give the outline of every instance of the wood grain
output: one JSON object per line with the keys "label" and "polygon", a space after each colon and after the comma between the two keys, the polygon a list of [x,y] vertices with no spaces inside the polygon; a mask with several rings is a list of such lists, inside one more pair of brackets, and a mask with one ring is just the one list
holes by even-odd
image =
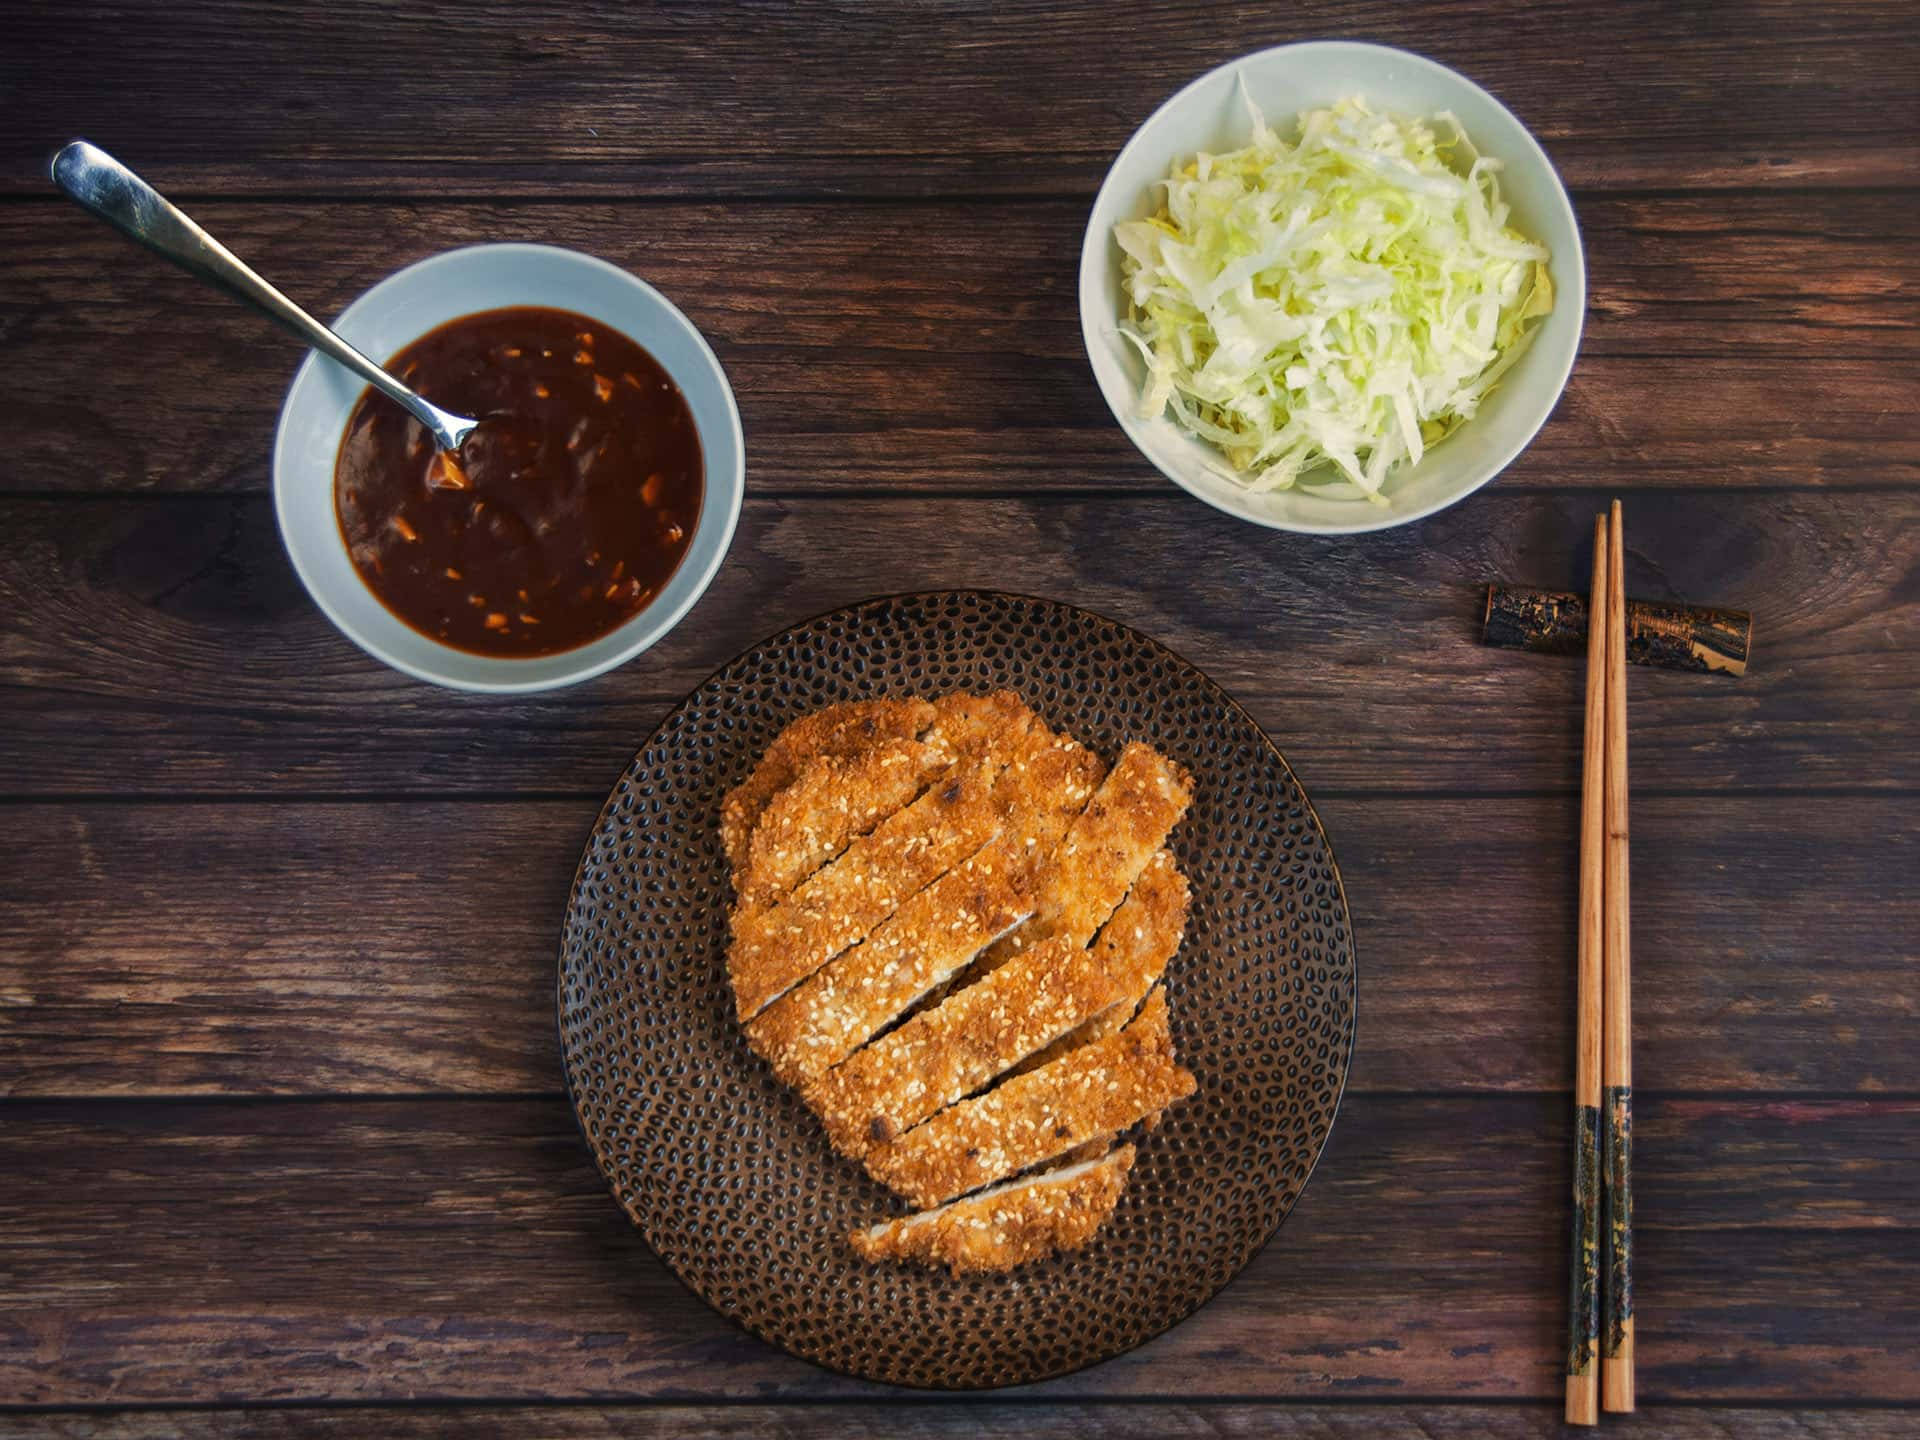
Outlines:
{"label": "wood grain", "polygon": [[[1165,484],[1114,425],[1084,359],[1073,277],[1086,210],[1080,203],[891,206],[494,204],[324,206],[223,204],[193,207],[211,228],[321,314],[332,314],[397,265],[461,243],[544,240],[601,254],[660,285],[712,339],[739,395],[756,491],[1163,489]],[[1908,421],[1920,386],[1920,214],[1907,197],[1856,191],[1806,202],[1778,195],[1598,197],[1581,205],[1592,283],[1581,359],[1558,413],[1509,473],[1508,483],[1615,490],[1651,483],[1700,489],[1920,484],[1920,436]],[[0,251],[13,258],[0,302],[0,382],[15,400],[0,490],[265,492],[276,412],[300,352],[271,326],[57,201],[0,207]]]}
{"label": "wood grain", "polygon": [[[434,1439],[455,1431],[471,1440],[625,1440],[636,1435],[668,1440],[1026,1440],[1037,1435],[1092,1440],[1521,1440],[1550,1440],[1565,1433],[1546,1407],[1525,1405],[1343,1404],[980,1402],[896,1405],[844,1401],[800,1406],[748,1403],[714,1406],[680,1404],[549,1406],[464,1405],[455,1407],[229,1410],[0,1414],[0,1437],[30,1436],[53,1440],[282,1440],[286,1437],[379,1435],[386,1440]],[[1811,1410],[1641,1406],[1639,1428],[1673,1440],[1891,1440],[1920,1432],[1920,1418],[1884,1410]]]}
{"label": "wood grain", "polygon": [[[241,1395],[264,1401],[551,1397],[804,1398],[880,1393],[743,1340],[659,1267],[605,1192],[559,1101],[11,1104],[6,1115],[10,1165],[0,1177],[0,1394],[23,1403],[132,1405]],[[1048,1396],[1153,1395],[1175,1375],[1189,1396],[1389,1399],[1405,1395],[1546,1399],[1558,1393],[1566,1151],[1563,1098],[1455,1099],[1349,1098],[1315,1180],[1278,1241],[1197,1317],[1127,1357],[1028,1393]],[[1920,1282],[1920,1217],[1906,1173],[1916,1101],[1646,1103],[1641,1144],[1642,1387],[1649,1400],[1917,1400],[1920,1318],[1904,1300]]]}
{"label": "wood grain", "polygon": [[[1919,1052],[1910,1041],[1920,900],[1920,431],[1920,24],[1893,0],[1435,4],[1155,1],[1127,13],[1051,0],[874,5],[282,4],[0,4],[0,393],[0,1335],[0,1436],[484,1435],[1310,1437],[1316,1440],[1512,1440],[1559,1433],[1580,666],[1475,644],[1485,581],[1576,587],[1595,502],[1619,493],[1634,516],[1633,593],[1753,609],[1760,643],[1745,681],[1632,675],[1636,842],[1640,1430],[1690,1440],[1851,1440],[1920,1433]],[[1346,873],[1365,992],[1351,1089],[1322,1168],[1283,1234],[1213,1306],[1143,1350],[1079,1377],[988,1401],[899,1396],[818,1372],[732,1329],[663,1271],[608,1199],[558,1094],[550,999],[559,912],[594,807],[645,733],[718,662],[784,624],[872,593],[953,585],[1012,588],[1084,603],[1168,641],[1252,707],[1312,789]],[[1325,542],[1251,532],[1174,493],[1120,436],[1087,374],[1073,287],[1087,200],[1135,123],[1189,77],[1260,45],[1338,34],[1411,46],[1482,81],[1533,129],[1575,192],[1592,282],[1580,363],[1554,418],[1492,491],[1402,533]],[[435,692],[385,672],[329,629],[290,574],[265,500],[274,415],[297,353],[262,321],[130,247],[51,193],[45,157],[77,133],[117,151],[320,314],[405,262],[473,240],[544,239],[600,254],[659,284],[714,341],[743,406],[752,501],[715,589],[658,650],[586,687],[538,700],[490,701]]]}
{"label": "wood grain", "polygon": [[[1532,127],[1572,184],[1580,187],[1913,184],[1920,123],[1911,85],[1920,47],[1902,5],[1797,6],[1786,0],[1676,8],[1645,0],[1615,6],[1329,3],[1277,12],[1265,5],[1162,4],[1130,14],[1121,38],[1100,9],[1052,3],[809,7],[743,3],[716,17],[704,7],[464,6],[457,15],[459,65],[447,66],[448,19],[362,0],[294,11],[249,0],[158,11],[100,3],[9,7],[6,101],[0,112],[0,184],[17,193],[43,187],[45,153],[78,133],[116,150],[163,188],[246,194],[750,194],[891,195],[1090,192],[1133,127],[1186,80],[1251,49],[1342,34],[1427,52],[1488,86]],[[147,82],[167,72],[194,78],[154,105]],[[232,123],[241,96],[247,124]]]}
{"label": "wood grain", "polygon": [[[1183,497],[750,501],[727,561],[708,596],[657,649],[603,679],[543,698],[495,701],[434,690],[379,667],[334,632],[297,586],[263,501],[0,500],[0,597],[6,624],[0,793],[603,792],[653,725],[718,663],[786,624],[873,594],[954,586],[1001,587],[1064,598],[1133,625],[1178,650],[1251,708],[1314,791],[1571,789],[1578,778],[1580,664],[1490,650],[1475,639],[1487,579],[1565,586],[1585,560],[1591,501],[1496,489],[1418,525],[1376,535],[1314,540],[1250,528]],[[1724,603],[1753,611],[1760,639],[1750,674],[1736,685],[1638,668],[1632,677],[1636,784],[1648,789],[1915,788],[1919,784],[1920,492],[1761,494],[1730,503],[1708,495],[1630,492],[1637,526],[1627,580],[1635,594]]]}
{"label": "wood grain", "polygon": [[[9,851],[0,892],[0,1094],[31,1096],[558,1091],[552,1004],[560,914],[599,797],[520,803],[16,805],[0,810]],[[1920,848],[1907,824],[1908,796],[1801,802],[1790,826],[1777,798],[1727,796],[1636,799],[1641,1002],[1635,1029],[1644,1087],[1665,1091],[1920,1092],[1909,995],[1920,926]],[[1555,1090],[1569,1084],[1577,799],[1566,797],[1460,799],[1381,796],[1323,800],[1319,806],[1345,874],[1362,977],[1361,1034],[1350,1090]],[[1461,883],[1461,846],[1473,851],[1472,884]]]}

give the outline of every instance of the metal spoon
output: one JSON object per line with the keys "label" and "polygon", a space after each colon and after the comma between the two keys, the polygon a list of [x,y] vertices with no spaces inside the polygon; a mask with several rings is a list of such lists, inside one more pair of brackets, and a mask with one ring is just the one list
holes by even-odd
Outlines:
{"label": "metal spoon", "polygon": [[53,156],[51,179],[80,204],[137,241],[191,272],[249,303],[404,407],[421,422],[444,452],[455,453],[480,422],[434,406],[283,295],[127,167],[87,141],[73,141]]}

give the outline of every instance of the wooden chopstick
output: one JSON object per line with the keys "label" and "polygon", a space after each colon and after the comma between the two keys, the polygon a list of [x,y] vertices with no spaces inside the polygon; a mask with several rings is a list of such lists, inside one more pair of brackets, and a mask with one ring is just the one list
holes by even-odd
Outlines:
{"label": "wooden chopstick", "polygon": [[1609,525],[1607,620],[1604,912],[1602,971],[1603,1009],[1604,1158],[1602,1188],[1607,1212],[1601,1336],[1601,1386],[1603,1407],[1609,1412],[1629,1412],[1635,1409],[1631,1172],[1632,1095],[1626,681],[1622,511],[1615,500]]}
{"label": "wooden chopstick", "polygon": [[[1608,652],[1605,624],[1589,625],[1581,820],[1578,916],[1577,1027],[1573,1117],[1574,1153],[1568,1347],[1565,1418],[1570,1424],[1594,1425],[1598,1418],[1599,1268],[1601,1240],[1601,1215],[1599,1142],[1602,1063],[1603,882],[1605,841],[1604,774]],[[1596,517],[1589,615],[1608,614],[1609,530],[1606,516]]]}

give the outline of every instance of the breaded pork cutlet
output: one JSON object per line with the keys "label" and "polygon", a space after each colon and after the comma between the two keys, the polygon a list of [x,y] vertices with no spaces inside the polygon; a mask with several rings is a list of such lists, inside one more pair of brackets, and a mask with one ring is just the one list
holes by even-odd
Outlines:
{"label": "breaded pork cutlet", "polygon": [[1143,744],[1128,744],[1097,794],[1054,850],[1034,916],[983,955],[964,982],[974,983],[1027,948],[1061,933],[1079,937],[1082,944],[1103,925],[1191,802],[1191,780],[1181,767]]}
{"label": "breaded pork cutlet", "polygon": [[1113,956],[1112,968],[1125,976],[1114,1001],[1014,1067],[1010,1074],[1022,1074],[1081,1046],[1109,1037],[1124,1028],[1159,981],[1183,941],[1191,890],[1168,849],[1157,852],[1134,884],[1126,900],[1102,930],[1094,948]]}
{"label": "breaded pork cutlet", "polygon": [[1081,1248],[1111,1214],[1120,1197],[1135,1157],[1133,1146],[1123,1146],[1101,1157],[1004,1184],[941,1207],[853,1232],[849,1243],[865,1259],[911,1261],[947,1266],[954,1274],[1003,1271],[1052,1254]]}
{"label": "breaded pork cutlet", "polygon": [[1186,881],[1162,844],[1189,804],[1191,783],[1182,769],[1143,745],[1129,745],[1111,770],[1075,741],[1054,734],[1010,691],[838,705],[791,725],[723,804],[722,839],[735,873],[729,972],[748,1041],[822,1118],[834,1145],[924,1212],[872,1226],[849,1237],[862,1256],[945,1265],[957,1273],[1005,1270],[1085,1243],[1114,1210],[1135,1155],[1114,1137],[1153,1122],[1195,1083],[1174,1057],[1161,975],[1180,943],[1189,901]]}
{"label": "breaded pork cutlet", "polygon": [[[846,717],[832,726],[807,728],[809,717],[792,725],[775,744],[785,759],[777,774],[763,763],[723,808],[723,836],[733,863],[738,919],[775,903],[882,819],[905,806],[950,767],[1026,730],[1032,715],[1013,692],[1001,691],[983,696],[953,694],[935,702],[879,702],[911,708]],[[729,832],[725,817],[743,818],[755,803],[758,807],[742,839]]]}
{"label": "breaded pork cutlet", "polygon": [[889,739],[916,739],[935,721],[936,709],[930,701],[913,699],[846,702],[829,706],[794,721],[776,737],[752,772],[722,800],[720,826],[722,845],[737,882],[747,864],[749,839],[764,809],[775,794],[793,781],[803,763],[818,756],[850,754]]}
{"label": "breaded pork cutlet", "polygon": [[1070,934],[1086,942],[1106,921],[1191,803],[1191,780],[1179,766],[1143,744],[1128,744],[1099,789],[1056,849],[1039,916],[1047,934]]}
{"label": "breaded pork cutlet", "polygon": [[862,836],[796,888],[782,904],[760,909],[743,902],[736,910],[729,967],[741,1019],[747,1020],[891,915],[899,904],[990,840],[1004,824],[998,782],[1004,768],[1022,755],[1035,717],[1010,691],[982,697],[952,695],[935,704],[935,723],[924,733],[927,744],[958,758],[919,798]]}
{"label": "breaded pork cutlet", "polygon": [[851,844],[840,856],[798,886],[783,904],[738,915],[728,963],[740,1017],[747,1022],[894,914],[900,905],[991,840],[1003,823],[993,795],[1008,755],[991,746],[983,757],[962,763],[912,803]]}
{"label": "breaded pork cutlet", "polygon": [[943,1111],[896,1141],[871,1151],[864,1162],[870,1174],[917,1206],[932,1207],[1057,1157],[1103,1132],[1119,1132],[1194,1091],[1194,1077],[1175,1060],[1163,990],[1156,988],[1138,1016],[1117,1035],[1074,1052]]}
{"label": "breaded pork cutlet", "polygon": [[809,1104],[820,1115],[836,1148],[856,1159],[1014,1067],[1035,1068],[1071,1035],[1085,1037],[1088,1022],[1115,1016],[1115,1030],[1127,1020],[1180,946],[1188,901],[1187,886],[1167,851],[1159,851],[1091,946],[1077,946],[1070,935],[1057,935],[1020,954],[1001,968],[877,1040],[823,1076],[805,1092]]}
{"label": "breaded pork cutlet", "polygon": [[795,886],[840,854],[847,845],[910,803],[954,761],[946,747],[899,736],[849,755],[815,755],[801,766],[792,782],[771,797],[749,837],[746,860],[735,881],[741,917],[782,901]]}
{"label": "breaded pork cutlet", "polygon": [[949,994],[938,1006],[924,1011],[856,1053],[806,1087],[804,1097],[822,1121],[835,1148],[853,1160],[894,1139],[931,1114],[964,1097],[1118,999],[1123,985],[1094,964],[1091,952],[1058,936],[1021,954],[985,980]]}
{"label": "breaded pork cutlet", "polygon": [[1083,747],[1036,727],[1032,745],[1002,772],[995,798],[1005,818],[998,836],[897,909],[861,943],[820,968],[749,1023],[749,1041],[784,1081],[801,1086],[848,1057],[872,1036],[968,964],[986,946],[1034,910],[1032,858],[1064,831],[1092,794],[1100,762]]}
{"label": "breaded pork cutlet", "polygon": [[997,738],[1024,733],[1039,721],[1014,691],[998,690],[983,695],[955,692],[933,702],[934,720],[922,737],[959,755]]}

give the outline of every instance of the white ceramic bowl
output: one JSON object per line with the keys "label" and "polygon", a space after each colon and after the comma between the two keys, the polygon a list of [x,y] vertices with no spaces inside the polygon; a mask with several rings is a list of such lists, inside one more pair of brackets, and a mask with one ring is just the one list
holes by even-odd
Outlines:
{"label": "white ceramic bowl", "polygon": [[[1406,524],[1455,503],[1492,479],[1524,448],[1552,412],[1574,363],[1586,302],[1585,264],[1577,223],[1564,187],[1546,155],[1521,123],[1491,95],[1457,73],[1429,59],[1392,48],[1352,42],[1312,42],[1259,51],[1209,72],[1169,99],[1135,132],[1111,168],[1094,203],[1083,245],[1079,275],[1079,306],[1084,339],[1101,392],[1127,435],[1164,475],[1210,505],[1246,520],[1278,529],[1312,533],[1353,533]],[[1451,110],[1481,153],[1504,161],[1499,183],[1517,229],[1549,246],[1556,302],[1527,353],[1507,373],[1473,418],[1411,468],[1398,468],[1388,482],[1389,506],[1316,494],[1306,488],[1252,495],[1208,468],[1225,463],[1215,449],[1180,432],[1169,418],[1137,418],[1144,363],[1115,328],[1124,312],[1120,252],[1112,236],[1115,223],[1154,214],[1161,198],[1153,190],[1177,158],[1243,147],[1251,133],[1240,84],[1276,128],[1289,126],[1299,112],[1358,95],[1380,110],[1423,116]]]}
{"label": "white ceramic bowl", "polygon": [[528,244],[491,244],[446,251],[405,268],[372,287],[341,314],[333,328],[380,362],[427,332],[462,315],[514,305],[572,310],[612,327],[636,341],[660,363],[684,394],[698,431],[705,465],[702,511],[685,556],[661,592],[633,618],[591,643],[553,655],[525,658],[486,657],[446,646],[403,623],[364,584],[351,561],[336,517],[333,468],[346,423],[364,385],[334,363],[311,352],[298,370],[283,404],[274,447],[273,486],[280,532],[298,575],[317,604],[343,633],[378,660],[419,679],[472,692],[521,693],[560,687],[600,674],[645,650],[673,627],[707,588],[731,543],[744,495],[744,444],[739,416],[727,378],[709,346],[688,319],[655,289],[610,263],[563,248]]}

